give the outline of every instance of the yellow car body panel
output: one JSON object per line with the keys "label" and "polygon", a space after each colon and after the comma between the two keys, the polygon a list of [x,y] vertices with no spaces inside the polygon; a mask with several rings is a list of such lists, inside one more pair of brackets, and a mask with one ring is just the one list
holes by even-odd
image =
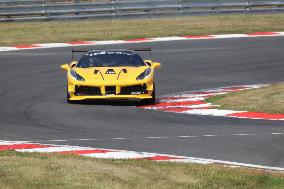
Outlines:
{"label": "yellow car body panel", "polygon": [[[69,98],[68,100],[73,101],[103,99],[127,99],[131,100],[138,99],[140,100],[153,98],[154,84],[154,73],[156,68],[160,67],[160,63],[149,60],[144,60],[146,66],[134,67],[130,66],[108,67],[94,67],[84,68],[76,67],[77,62],[75,60],[69,64],[64,64],[60,68],[67,71],[67,91]],[[141,80],[137,80],[137,77],[142,73],[150,67],[151,72],[148,76]],[[70,72],[72,70],[84,78],[84,81],[80,81],[73,77]],[[90,92],[87,94],[79,94],[78,91],[83,90],[90,89],[94,91],[94,93]],[[139,88],[138,92],[126,91],[132,87],[134,89]],[[109,75],[108,70],[115,71]]]}

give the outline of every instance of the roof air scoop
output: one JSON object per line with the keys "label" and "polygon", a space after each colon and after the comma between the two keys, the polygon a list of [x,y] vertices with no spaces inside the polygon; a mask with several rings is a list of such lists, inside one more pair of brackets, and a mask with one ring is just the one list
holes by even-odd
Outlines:
{"label": "roof air scoop", "polygon": [[116,72],[112,69],[108,69],[105,74],[116,74]]}

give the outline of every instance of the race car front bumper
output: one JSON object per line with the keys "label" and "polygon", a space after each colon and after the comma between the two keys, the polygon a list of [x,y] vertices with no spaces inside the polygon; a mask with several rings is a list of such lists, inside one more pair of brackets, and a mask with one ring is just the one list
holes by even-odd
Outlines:
{"label": "race car front bumper", "polygon": [[73,86],[72,85],[68,87],[69,89],[70,100],[81,100],[102,99],[148,99],[152,98],[153,88],[153,83],[147,83],[131,85],[123,85],[101,86],[97,86],[79,85],[77,84]]}

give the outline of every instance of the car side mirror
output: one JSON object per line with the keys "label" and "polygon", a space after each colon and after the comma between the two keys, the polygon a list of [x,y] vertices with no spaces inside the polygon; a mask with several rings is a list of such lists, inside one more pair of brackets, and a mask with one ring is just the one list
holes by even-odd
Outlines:
{"label": "car side mirror", "polygon": [[160,68],[161,67],[161,63],[157,62],[153,62],[152,65],[154,68]]}
{"label": "car side mirror", "polygon": [[64,64],[59,67],[63,70],[64,70],[68,71],[69,69],[69,65],[68,64]]}

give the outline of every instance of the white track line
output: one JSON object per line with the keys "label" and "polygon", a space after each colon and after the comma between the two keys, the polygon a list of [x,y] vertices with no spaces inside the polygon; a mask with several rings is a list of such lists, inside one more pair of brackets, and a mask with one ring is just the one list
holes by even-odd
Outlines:
{"label": "white track line", "polygon": [[[132,140],[151,139],[163,139],[182,138],[199,138],[209,136],[221,137],[238,136],[254,136],[273,135],[284,135],[284,133],[278,133],[274,132],[276,133],[236,133],[225,135],[213,134],[195,135],[190,135],[172,136],[153,136],[137,137],[133,138],[131,137],[127,138],[121,137],[110,138],[102,139],[96,138],[72,139],[61,139],[63,140],[55,139],[45,140],[29,141],[24,142],[26,143],[32,143],[51,142],[61,142],[80,141],[97,141],[116,140]],[[14,144],[18,143],[19,144],[23,143],[23,141],[19,141],[17,142],[13,142],[10,144]],[[0,145],[3,145],[7,143],[5,142],[3,142],[3,144],[0,140]]]}

